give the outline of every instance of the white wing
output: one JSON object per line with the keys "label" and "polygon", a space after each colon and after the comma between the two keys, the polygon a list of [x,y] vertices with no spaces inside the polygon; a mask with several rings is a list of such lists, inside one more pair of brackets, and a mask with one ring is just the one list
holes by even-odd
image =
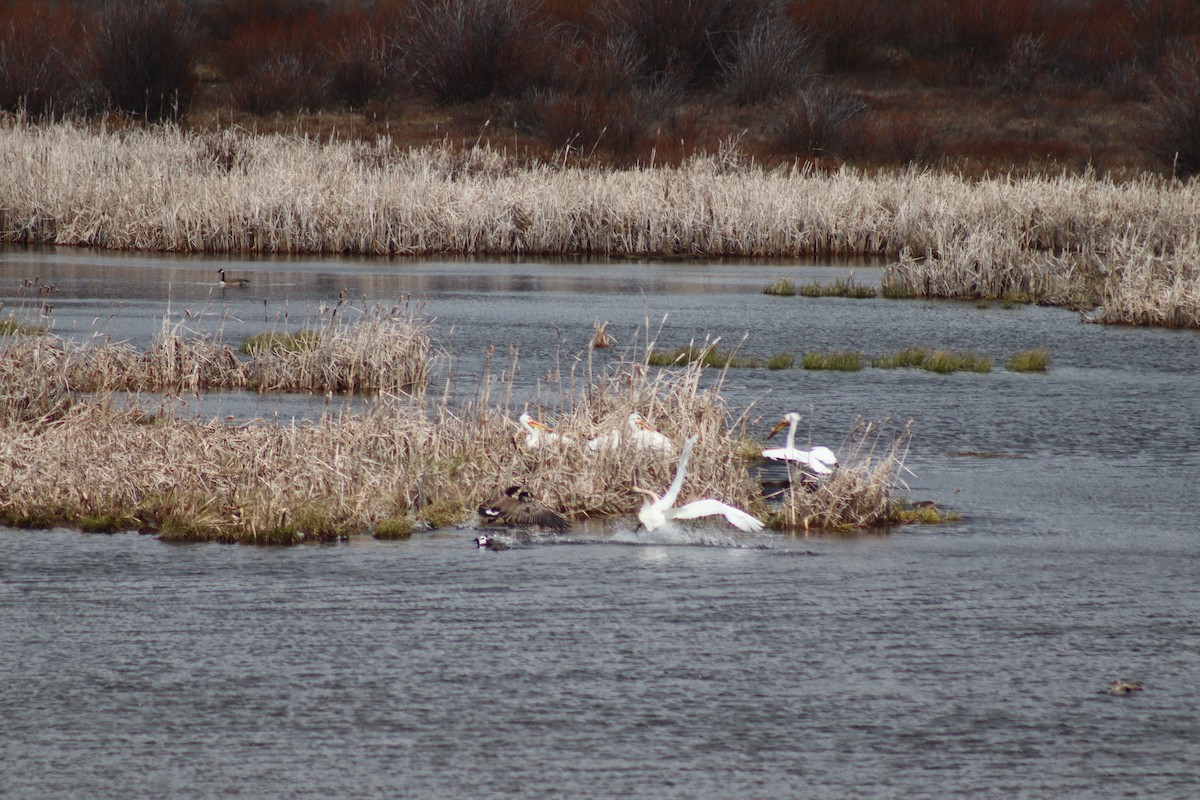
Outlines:
{"label": "white wing", "polygon": [[714,499],[707,498],[688,503],[668,512],[671,517],[677,519],[691,519],[719,514],[724,516],[730,524],[746,532],[756,532],[762,530],[764,525],[760,520],[742,510]]}

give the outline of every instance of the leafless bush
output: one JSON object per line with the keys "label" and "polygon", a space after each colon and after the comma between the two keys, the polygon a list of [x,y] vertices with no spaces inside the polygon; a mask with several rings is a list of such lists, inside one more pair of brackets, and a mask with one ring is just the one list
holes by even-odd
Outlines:
{"label": "leafless bush", "polygon": [[1023,34],[1015,39],[1010,48],[1008,57],[1001,68],[998,77],[999,82],[1005,91],[1014,94],[1021,94],[1031,90],[1046,68],[1045,36],[1041,35]]}
{"label": "leafless bush", "polygon": [[732,0],[612,0],[600,10],[601,25],[606,36],[621,42],[637,54],[644,77],[654,85],[677,83],[686,87],[714,81],[721,72],[720,58],[737,26],[733,19],[746,9]]}
{"label": "leafless bush", "polygon": [[826,86],[820,86],[807,89],[798,93],[788,102],[781,104],[774,130],[776,140],[785,150],[820,155],[837,143],[848,122],[867,111],[867,104],[862,100]]}
{"label": "leafless bush", "polygon": [[1188,54],[1178,54],[1166,63],[1163,77],[1158,88],[1158,95],[1146,122],[1148,150],[1178,175],[1185,176],[1200,173],[1200,67],[1197,59],[1200,55],[1193,51]]}
{"label": "leafless bush", "polygon": [[232,81],[231,90],[235,102],[239,108],[252,113],[260,114],[295,111],[303,109],[314,110],[324,106],[327,93],[327,76],[319,62],[306,59],[295,53],[278,52],[266,56],[254,66],[253,70],[241,74]]}
{"label": "leafless bush", "polygon": [[72,101],[72,88],[79,79],[77,58],[78,32],[73,16],[64,10],[52,9],[39,3],[29,4],[13,4],[0,10],[0,109],[24,113],[35,118],[55,115],[66,110]]}
{"label": "leafless bush", "polygon": [[733,52],[722,61],[726,88],[737,103],[744,105],[754,105],[794,94],[809,77],[815,55],[815,46],[811,36],[782,15],[763,14],[734,35]]}
{"label": "leafless bush", "polygon": [[111,108],[143,116],[154,121],[179,118],[186,114],[197,86],[193,65],[197,50],[196,22],[189,9],[178,0],[126,0],[108,5],[95,21],[90,42],[90,51],[97,79]]}
{"label": "leafless bush", "polygon": [[536,3],[523,0],[415,0],[411,19],[411,29],[403,33],[401,51],[415,87],[442,102],[468,101],[497,93],[517,94],[543,80],[555,49],[557,32],[538,11]]}

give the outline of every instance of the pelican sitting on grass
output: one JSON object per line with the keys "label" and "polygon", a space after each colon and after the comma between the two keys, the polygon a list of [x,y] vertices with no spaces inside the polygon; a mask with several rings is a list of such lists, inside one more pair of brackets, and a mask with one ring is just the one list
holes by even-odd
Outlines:
{"label": "pelican sitting on grass", "polygon": [[[630,440],[635,448],[641,450],[651,450],[668,455],[674,454],[675,449],[670,439],[649,425],[639,412],[634,411],[627,416],[626,425],[629,429]],[[586,446],[587,452],[611,452],[620,448],[624,435],[622,428],[615,428],[590,440]]]}
{"label": "pelican sitting on grass", "polygon": [[758,532],[765,526],[760,520],[742,510],[717,500],[708,498],[693,501],[679,507],[674,507],[683,483],[687,464],[699,435],[693,435],[686,440],[680,456],[674,479],[664,495],[660,497],[651,491],[633,486],[635,491],[647,496],[647,501],[638,512],[639,526],[652,531],[675,519],[693,519],[706,516],[723,515],[729,523],[746,532]]}
{"label": "pelican sitting on grass", "polygon": [[218,270],[218,277],[219,275],[218,286],[225,287],[229,286],[242,287],[250,285],[250,280],[245,278],[227,278],[225,271],[223,268]]}
{"label": "pelican sitting on grass", "polygon": [[762,453],[764,458],[792,462],[818,475],[829,475],[838,464],[836,456],[828,447],[818,446],[808,450],[800,450],[795,447],[795,432],[801,417],[797,412],[788,412],[783,418],[770,432],[767,437],[769,439],[786,426],[788,427],[786,446],[782,448],[765,449]]}
{"label": "pelican sitting on grass", "polygon": [[525,432],[524,440],[527,447],[534,449],[546,444],[556,445],[573,444],[574,440],[570,437],[556,432],[548,426],[535,419],[529,413],[522,413],[518,419],[518,423]]}
{"label": "pelican sitting on grass", "polygon": [[488,523],[520,527],[538,526],[558,532],[567,530],[571,525],[562,515],[537,501],[532,494],[518,485],[509,487],[502,493],[478,509],[478,513]]}

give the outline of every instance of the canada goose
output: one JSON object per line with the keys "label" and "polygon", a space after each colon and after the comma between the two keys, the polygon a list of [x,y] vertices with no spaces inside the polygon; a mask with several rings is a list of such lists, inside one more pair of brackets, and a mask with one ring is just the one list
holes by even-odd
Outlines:
{"label": "canada goose", "polygon": [[229,286],[242,287],[250,285],[250,279],[240,278],[236,278],[230,279],[226,277],[225,269],[218,269],[219,280],[218,284],[223,287]]}
{"label": "canada goose", "polygon": [[571,525],[563,516],[537,501],[532,494],[518,485],[510,487],[487,503],[479,507],[478,513],[488,523],[519,527],[538,526],[558,532],[567,530]]}
{"label": "canada goose", "polygon": [[648,500],[638,512],[639,526],[652,531],[675,519],[691,519],[719,514],[724,516],[730,524],[746,532],[758,532],[765,526],[760,520],[742,510],[717,500],[708,498],[693,501],[676,508],[674,504],[682,487],[687,464],[699,435],[693,435],[686,440],[679,461],[674,479],[664,495],[660,497],[651,491],[633,486],[635,491],[647,496]]}

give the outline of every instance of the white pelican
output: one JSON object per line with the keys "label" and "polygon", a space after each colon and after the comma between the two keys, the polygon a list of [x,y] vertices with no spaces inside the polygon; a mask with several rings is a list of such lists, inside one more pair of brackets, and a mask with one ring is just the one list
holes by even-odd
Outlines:
{"label": "white pelican", "polygon": [[[650,426],[640,414],[636,411],[629,414],[626,421],[634,447],[640,450],[654,450],[667,455],[673,454],[675,449],[670,439]],[[623,432],[619,427],[590,440],[585,448],[590,452],[605,451],[611,452],[619,448],[623,440]]]}
{"label": "white pelican", "polygon": [[522,413],[518,419],[518,423],[525,431],[525,444],[530,448],[537,448],[544,444],[560,445],[574,443],[572,438],[556,432],[527,413]]}
{"label": "white pelican", "polygon": [[502,493],[484,505],[479,507],[478,512],[486,522],[519,527],[538,526],[558,531],[565,531],[571,526],[563,516],[537,501],[532,494],[518,485],[509,487]]}
{"label": "white pelican", "polygon": [[796,463],[818,475],[830,474],[838,464],[836,456],[828,447],[818,446],[808,450],[800,450],[795,447],[795,430],[802,416],[795,412],[788,412],[783,418],[771,431],[766,438],[771,438],[785,426],[788,427],[786,446],[782,448],[765,449],[762,453],[764,458]]}
{"label": "white pelican", "polygon": [[226,277],[225,271],[223,268],[218,270],[219,279],[218,284],[223,287],[230,286],[244,287],[250,285],[250,280],[245,278],[236,278],[230,279]]}
{"label": "white pelican", "polygon": [[674,507],[683,483],[687,464],[699,435],[693,435],[686,440],[680,456],[674,479],[662,498],[650,491],[634,486],[635,491],[647,496],[648,500],[638,512],[639,526],[644,526],[648,531],[652,531],[675,519],[691,519],[719,514],[724,516],[730,524],[746,532],[758,532],[765,526],[760,520],[740,509],[711,498],[696,500],[679,507]]}

